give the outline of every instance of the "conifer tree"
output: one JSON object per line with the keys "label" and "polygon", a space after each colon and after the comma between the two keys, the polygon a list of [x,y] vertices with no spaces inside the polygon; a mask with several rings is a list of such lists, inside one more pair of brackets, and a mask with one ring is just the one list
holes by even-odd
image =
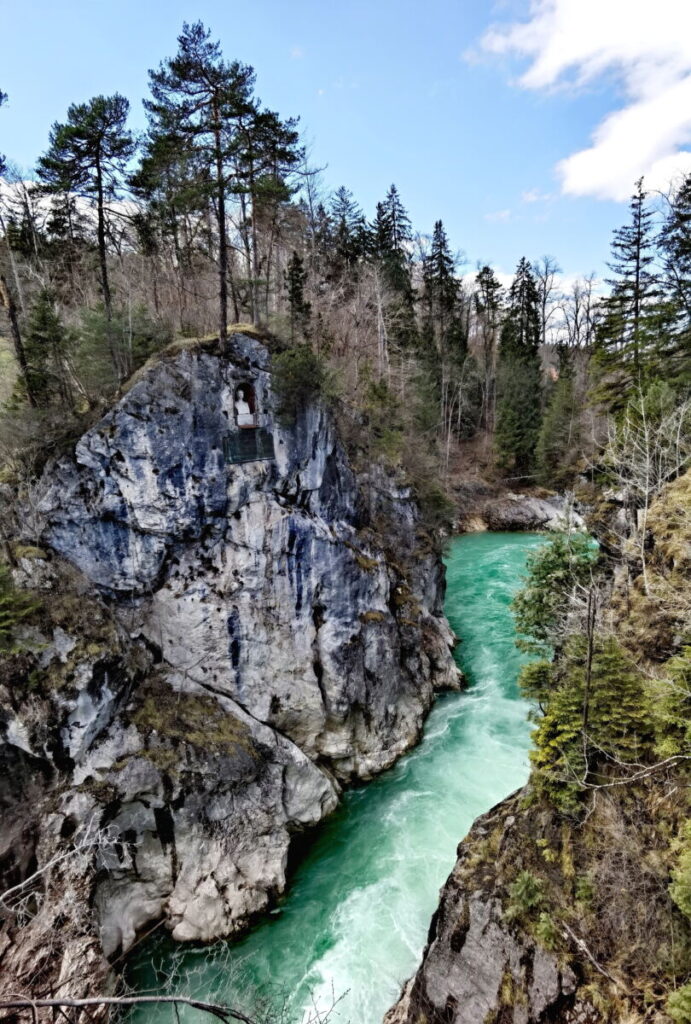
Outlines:
{"label": "conifer tree", "polygon": [[456,276],[456,261],[451,251],[442,221],[435,222],[429,253],[423,261],[423,271],[425,322],[424,326],[428,346],[434,348],[443,360],[447,352],[458,358],[465,352],[467,341],[462,329],[462,323],[459,318],[459,282]]}
{"label": "conifer tree", "polygon": [[548,487],[561,487],[568,483],[572,466],[571,458],[577,449],[579,436],[573,366],[569,358],[563,357],[560,362],[559,377],[554,386],[542,421],[536,448],[536,473],[538,482]]}
{"label": "conifer tree", "polygon": [[647,207],[647,196],[640,178],[630,202],[630,222],[614,231],[612,243],[612,258],[608,265],[614,276],[606,281],[612,288],[611,294],[602,302],[602,314],[597,337],[598,360],[605,379],[601,395],[615,404],[621,404],[634,386],[641,384],[647,375],[651,355],[656,346],[657,336],[660,330],[659,283],[654,267],[655,253],[655,239],[652,210]]}
{"label": "conifer tree", "polygon": [[[107,260],[107,237],[108,229],[106,203],[116,198],[123,180],[126,166],[134,152],[135,144],[132,135],[126,126],[130,103],[117,93],[109,97],[97,96],[86,103],[69,106],[66,122],[54,124],[51,130],[48,149],[38,162],[37,171],[44,193],[61,196],[68,205],[75,196],[83,196],[94,202],[97,221],[97,240],[101,287],[107,322],[112,319],[112,299]],[[121,367],[112,336],[108,336],[111,358],[116,372],[120,375]]]}
{"label": "conifer tree", "polygon": [[307,280],[307,273],[304,261],[294,250],[292,256],[284,273],[284,278],[290,312],[290,319],[291,341],[295,339],[296,328],[306,335],[311,313],[311,304],[305,298],[304,291]]}
{"label": "conifer tree", "polygon": [[25,334],[25,345],[31,390],[40,405],[48,405],[56,396],[62,407],[69,408],[72,397],[64,363],[67,354],[68,334],[56,310],[53,298],[48,289],[43,289],[37,296],[30,313]]}
{"label": "conifer tree", "polygon": [[398,338],[406,345],[413,343],[416,333],[414,306],[414,295],[411,277],[410,245],[413,240],[409,217],[401,201],[395,185],[391,185],[384,201],[377,204],[375,217],[370,229],[370,255],[381,266],[385,283],[392,296],[389,306],[392,321],[398,323]]}
{"label": "conifer tree", "polygon": [[508,307],[501,332],[499,366],[497,378],[497,422],[495,439],[500,466],[512,469],[517,476],[526,476],[532,470],[541,421],[541,377],[539,357],[540,330],[539,299],[530,263],[523,257],[519,262],[509,295]]}
{"label": "conifer tree", "polygon": [[668,314],[667,333],[663,339],[664,351],[660,353],[660,359],[664,361],[664,375],[668,382],[678,381],[682,386],[691,382],[691,175],[689,175],[673,195],[668,213],[660,234],[659,243],[664,270],[664,283],[665,307]]}
{"label": "conifer tree", "polygon": [[392,287],[402,292],[410,289],[409,258],[409,246],[412,240],[412,233],[409,217],[400,199],[396,186],[392,184],[387,193],[385,200],[377,204],[375,219],[371,228],[372,241],[371,246],[374,257],[382,261],[388,270]]}
{"label": "conifer tree", "polygon": [[151,98],[144,103],[149,117],[149,141],[164,139],[159,145],[167,149],[180,143],[184,153],[193,154],[199,165],[194,188],[194,201],[213,210],[216,224],[216,241],[218,252],[219,337],[223,341],[227,339],[229,252],[227,229],[227,206],[234,183],[234,170],[239,154],[238,124],[257,113],[253,94],[255,74],[252,68],[237,61],[224,61],[219,43],[211,41],[209,32],[200,21],[193,24],[184,23],[176,56],[163,61],[158,70],[149,70]]}
{"label": "conifer tree", "polygon": [[338,273],[354,266],[367,250],[367,234],[365,217],[350,191],[344,185],[337,189],[332,198],[329,212],[332,226],[331,241],[333,248],[333,266]]}

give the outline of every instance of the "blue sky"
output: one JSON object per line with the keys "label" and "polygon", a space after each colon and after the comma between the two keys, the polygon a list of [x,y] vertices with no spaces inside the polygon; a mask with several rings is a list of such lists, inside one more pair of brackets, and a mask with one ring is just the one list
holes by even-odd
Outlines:
{"label": "blue sky", "polygon": [[221,41],[226,54],[255,66],[261,99],[284,116],[299,115],[315,164],[324,165],[326,186],[348,185],[369,214],[395,181],[417,229],[428,232],[441,216],[454,247],[465,250],[471,269],[479,259],[511,272],[520,256],[554,255],[569,275],[603,269],[612,229],[626,219],[625,198],[639,172],[659,177],[691,168],[683,147],[691,140],[691,106],[686,89],[691,83],[691,29],[689,0],[656,0],[656,11],[668,5],[676,20],[652,31],[647,0],[504,0],[494,5],[482,0],[253,0],[199,0],[193,5],[175,0],[98,0],[32,0],[4,6],[0,86],[11,98],[0,114],[0,150],[28,169],[45,147],[51,122],[63,119],[69,103],[117,90],[131,99],[133,128],[144,128],[141,99],[147,90],[147,69],[174,52],[182,20],[203,20]]}

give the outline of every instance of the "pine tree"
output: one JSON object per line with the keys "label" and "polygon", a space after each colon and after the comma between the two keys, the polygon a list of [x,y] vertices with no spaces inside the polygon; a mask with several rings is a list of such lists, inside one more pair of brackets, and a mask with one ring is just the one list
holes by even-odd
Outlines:
{"label": "pine tree", "polygon": [[659,354],[659,362],[664,361],[664,375],[667,382],[677,382],[682,386],[691,382],[691,175],[689,175],[674,194],[659,239],[659,243],[664,270],[663,289],[668,320],[668,330],[662,340],[664,347]]}
{"label": "pine tree", "polygon": [[163,61],[158,70],[148,71],[152,98],[144,103],[149,119],[149,141],[164,139],[159,145],[169,149],[180,144],[184,154],[193,155],[199,167],[195,182],[193,202],[212,209],[216,224],[216,242],[218,253],[219,338],[223,341],[227,339],[229,254],[227,227],[227,207],[233,184],[233,171],[239,155],[238,123],[252,119],[257,110],[253,94],[255,75],[252,68],[237,61],[229,63],[223,59],[219,43],[211,41],[209,32],[200,21],[191,25],[184,22],[176,56]]}
{"label": "pine tree", "polygon": [[31,310],[25,334],[25,347],[28,364],[28,374],[32,391],[40,405],[51,404],[56,397],[64,409],[71,406],[72,394],[65,368],[65,362],[69,342],[68,333],[56,310],[53,297],[47,289],[43,289],[38,295]]}
{"label": "pine tree", "polygon": [[[135,144],[126,124],[130,103],[118,93],[110,97],[98,96],[83,104],[69,106],[66,123],[55,123],[51,130],[48,149],[38,162],[37,171],[44,193],[62,196],[67,205],[75,195],[84,196],[95,203],[97,222],[97,241],[101,286],[106,317],[110,321],[112,317],[112,299],[107,262],[107,237],[108,229],[106,203],[118,197],[127,164],[134,152]],[[109,341],[112,362],[117,373],[121,375],[121,363],[111,337]]]}
{"label": "pine tree", "polygon": [[640,178],[630,202],[631,222],[615,230],[612,243],[612,258],[608,265],[615,275],[607,281],[613,292],[602,302],[602,316],[597,334],[598,361],[605,378],[601,390],[601,396],[614,405],[620,405],[633,387],[643,382],[647,376],[660,329],[659,281],[654,269],[655,243],[653,212],[647,205],[647,196]]}
{"label": "pine tree", "polygon": [[552,488],[560,488],[568,483],[571,475],[573,456],[578,444],[578,413],[574,383],[574,374],[570,360],[562,358],[559,377],[554,386],[541,425],[536,448],[536,475],[539,483]]}
{"label": "pine tree", "polygon": [[398,325],[397,332],[400,342],[409,346],[414,342],[416,334],[414,307],[414,294],[411,277],[410,245],[412,241],[412,233],[409,219],[395,185],[391,185],[384,201],[377,204],[375,217],[369,231],[369,249],[371,257],[382,269],[384,282],[391,295],[389,307],[390,320]]}
{"label": "pine tree", "polygon": [[459,315],[459,282],[456,276],[456,261],[451,252],[443,224],[440,220],[435,223],[429,252],[423,262],[424,303],[425,310],[424,327],[428,347],[434,348],[443,361],[448,353],[458,360],[465,352],[467,341]]}
{"label": "pine tree", "polygon": [[329,212],[332,226],[331,235],[331,243],[333,248],[332,269],[339,274],[352,267],[367,252],[368,242],[365,217],[350,191],[344,185],[337,189],[332,198]]}
{"label": "pine tree", "polygon": [[387,269],[392,287],[398,291],[405,292],[410,290],[409,255],[409,248],[412,238],[410,219],[400,199],[396,186],[392,184],[384,201],[377,204],[375,218],[370,230],[371,238],[371,250],[374,257],[382,262]]}
{"label": "pine tree", "polygon": [[304,262],[297,252],[294,250],[284,275],[284,279],[290,311],[290,319],[291,341],[295,339],[296,328],[306,335],[311,313],[311,305],[305,298],[304,291],[308,276]]}
{"label": "pine tree", "polygon": [[486,429],[491,429],[494,417],[495,389],[495,377],[497,346],[503,306],[503,289],[491,267],[485,265],[479,271],[476,277],[476,286],[473,298],[477,325],[479,329],[482,360],[483,386],[482,421]]}
{"label": "pine tree", "polygon": [[508,306],[501,332],[497,389],[497,419],[495,439],[500,467],[513,470],[516,476],[526,476],[532,471],[541,421],[541,374],[539,357],[540,331],[539,299],[530,264],[527,259],[521,258],[510,290]]}

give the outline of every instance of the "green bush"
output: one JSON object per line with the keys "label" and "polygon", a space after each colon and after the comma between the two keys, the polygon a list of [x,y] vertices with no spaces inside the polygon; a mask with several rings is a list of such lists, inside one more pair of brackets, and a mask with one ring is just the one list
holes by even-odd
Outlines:
{"label": "green bush", "polygon": [[14,637],[14,631],[21,621],[38,607],[38,603],[27,594],[15,587],[8,566],[0,562],[0,652],[12,653],[17,650]]}
{"label": "green bush", "polygon": [[509,887],[509,902],[505,914],[506,920],[513,921],[528,916],[542,904],[544,897],[543,882],[530,872],[525,870],[520,872],[516,879]]}
{"label": "green bush", "polygon": [[535,929],[535,933],[537,938],[543,947],[549,950],[553,950],[557,948],[559,940],[559,933],[551,915],[544,911],[540,913]]}
{"label": "green bush", "polygon": [[665,678],[655,682],[652,687],[652,708],[657,739],[657,750],[660,757],[668,757],[688,752],[691,747],[691,646],[685,646],[679,655],[669,660],[665,665]]}
{"label": "green bush", "polygon": [[530,554],[527,561],[527,574],[524,587],[517,593],[511,605],[519,638],[516,643],[523,650],[543,655],[549,653],[566,620],[570,596],[575,586],[588,584],[599,559],[599,549],[588,535],[579,532],[557,533],[549,542]]}
{"label": "green bush", "polygon": [[277,400],[277,412],[280,419],[287,424],[294,424],[299,412],[312,402],[328,395],[330,380],[325,364],[309,345],[300,344],[274,356],[272,364],[272,387]]}
{"label": "green bush", "polygon": [[538,771],[537,784],[565,813],[576,811],[583,778],[613,757],[625,761],[638,761],[651,746],[652,724],[648,708],[643,677],[631,659],[614,638],[595,638],[588,698],[587,745],[583,743],[584,706],[586,694],[587,660],[587,639],[582,636],[572,636],[566,644],[555,675],[555,688],[548,701],[545,713],[533,735],[534,748],[531,754],[532,763]]}
{"label": "green bush", "polygon": [[691,983],[688,983],[669,995],[667,1002],[667,1012],[672,1019],[678,1024],[691,1024]]}
{"label": "green bush", "polygon": [[677,863],[672,873],[672,882],[670,886],[670,895],[677,906],[687,917],[691,918],[691,821],[686,821],[680,836],[675,845],[675,851],[677,855]]}

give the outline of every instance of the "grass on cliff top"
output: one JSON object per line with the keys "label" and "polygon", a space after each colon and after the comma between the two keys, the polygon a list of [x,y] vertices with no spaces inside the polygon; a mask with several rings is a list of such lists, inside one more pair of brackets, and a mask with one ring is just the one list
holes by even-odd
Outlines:
{"label": "grass on cliff top", "polygon": [[241,750],[257,760],[259,753],[247,726],[224,708],[211,696],[185,694],[174,691],[160,676],[150,679],[144,689],[142,702],[132,715],[132,721],[146,737],[156,733],[159,739],[188,744],[209,752],[231,756]]}
{"label": "grass on cliff top", "polygon": [[[121,388],[121,394],[125,394],[131,390],[133,386],[146,376],[150,369],[166,359],[173,358],[183,352],[192,352],[213,351],[219,343],[218,331],[207,335],[195,337],[180,337],[151,355],[142,366],[137,369]],[[235,334],[241,334],[246,335],[256,340],[266,342],[270,337],[263,329],[251,324],[238,322],[229,324],[227,329],[229,337]]]}

